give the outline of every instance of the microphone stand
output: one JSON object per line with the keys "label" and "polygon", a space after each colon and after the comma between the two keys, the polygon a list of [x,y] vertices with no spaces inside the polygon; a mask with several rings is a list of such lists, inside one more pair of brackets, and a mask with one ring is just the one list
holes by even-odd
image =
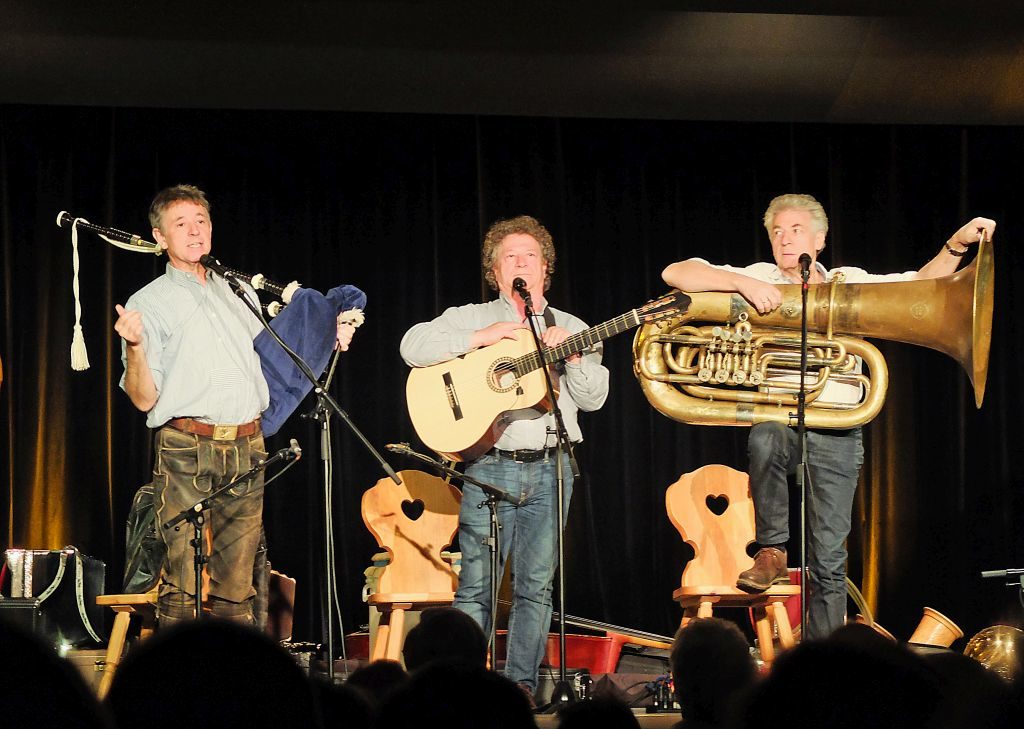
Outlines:
{"label": "microphone stand", "polygon": [[800,378],[797,406],[797,429],[800,448],[800,461],[796,476],[796,481],[800,495],[800,580],[801,634],[807,636],[809,608],[807,599],[809,578],[807,560],[807,545],[808,541],[807,514],[808,489],[807,478],[809,465],[808,460],[807,437],[805,420],[806,402],[806,385],[805,381],[808,353],[808,324],[807,307],[809,288],[810,266],[801,270],[801,321]]}
{"label": "microphone stand", "polygon": [[313,420],[320,423],[320,455],[322,463],[324,544],[324,584],[322,592],[322,633],[325,637],[328,683],[334,684],[334,613],[338,613],[343,663],[346,673],[348,669],[347,654],[336,584],[333,517],[333,493],[334,467],[329,406],[324,396],[330,386],[341,350],[334,350],[323,384],[316,387],[316,403],[310,411],[300,416],[305,419]]}
{"label": "microphone stand", "polygon": [[1008,568],[1010,569],[990,570],[981,571],[980,576],[983,578],[991,578],[996,577],[1003,578],[1007,578],[1006,586],[1014,588],[1018,590],[1018,599],[1022,606],[1024,606],[1024,569],[1018,568]]}
{"label": "microphone stand", "polygon": [[567,679],[566,656],[564,550],[563,526],[565,515],[564,490],[564,478],[562,458],[563,452],[568,454],[571,469],[574,479],[580,477],[580,470],[564,424],[563,416],[558,405],[549,369],[550,362],[546,350],[541,341],[538,325],[534,320],[532,297],[524,284],[514,288],[524,301],[526,318],[529,323],[536,349],[541,359],[545,383],[556,425],[554,432],[556,439],[557,533],[557,557],[556,562],[559,611],[559,680],[554,686],[549,704],[543,708],[543,712],[550,712],[576,700],[575,694]]}
{"label": "microphone stand", "polygon": [[205,513],[215,506],[214,502],[223,494],[240,483],[251,479],[270,465],[279,460],[299,457],[296,452],[284,449],[268,459],[260,461],[248,471],[213,492],[208,496],[187,507],[170,519],[162,524],[163,529],[180,529],[179,524],[186,520],[193,528],[194,536],[190,543],[194,550],[195,594],[194,598],[196,619],[202,619],[202,569],[208,560],[203,551],[202,529],[205,522]]}
{"label": "microphone stand", "polygon": [[470,483],[480,488],[486,495],[485,501],[478,504],[477,508],[487,507],[489,511],[489,535],[485,541],[489,554],[490,590],[491,605],[490,614],[490,628],[488,638],[488,649],[491,655],[491,664],[495,669],[497,665],[496,625],[498,605],[499,581],[498,561],[500,552],[500,525],[497,514],[497,505],[499,501],[505,501],[515,506],[522,505],[522,499],[512,497],[505,491],[495,486],[458,471],[428,456],[411,450],[406,443],[385,445],[386,450],[407,456],[420,461],[439,472],[466,483]]}
{"label": "microphone stand", "polygon": [[[395,472],[345,412],[318,381],[315,375],[301,357],[290,348],[264,318],[259,307],[250,300],[245,289],[239,280],[225,270],[220,275],[227,281],[233,290],[312,385],[318,400],[318,410],[323,406],[322,415],[325,425],[323,431],[329,440],[329,427],[325,423],[332,413],[336,414],[346,425],[379,464],[384,472],[397,484],[402,483]],[[328,628],[326,640],[328,679],[332,686],[334,681],[333,628],[332,618],[327,617]],[[333,550],[333,527],[331,512],[330,494],[325,494],[325,541],[329,550]],[[325,601],[330,601],[333,595],[332,586],[333,574],[328,574],[324,591]],[[326,569],[333,569],[333,554],[325,554]],[[321,608],[327,616],[331,615],[332,606],[329,602]],[[325,462],[325,481],[329,476],[331,467],[329,462]],[[216,270],[206,265],[209,270]]]}

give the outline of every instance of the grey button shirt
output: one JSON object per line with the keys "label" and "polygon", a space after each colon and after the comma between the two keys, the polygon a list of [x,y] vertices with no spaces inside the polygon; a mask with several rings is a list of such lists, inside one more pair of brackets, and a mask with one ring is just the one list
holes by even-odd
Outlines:
{"label": "grey button shirt", "polygon": [[[401,356],[409,366],[428,366],[452,359],[469,351],[470,339],[475,331],[501,321],[519,321],[519,315],[513,302],[503,295],[489,302],[449,308],[434,320],[415,325],[404,335],[400,347]],[[586,349],[577,364],[566,363],[565,372],[561,375],[558,402],[564,417],[566,429],[572,442],[583,439],[577,416],[579,411],[595,411],[603,405],[608,395],[609,372],[601,363],[603,349],[600,344]],[[555,425],[554,416],[550,413],[536,419],[516,421],[510,424],[496,443],[496,447],[505,450],[538,449],[555,446],[555,437],[547,435],[547,428]],[[574,334],[589,327],[579,318],[551,307],[555,324]],[[545,329],[543,318],[538,317],[541,332]]]}

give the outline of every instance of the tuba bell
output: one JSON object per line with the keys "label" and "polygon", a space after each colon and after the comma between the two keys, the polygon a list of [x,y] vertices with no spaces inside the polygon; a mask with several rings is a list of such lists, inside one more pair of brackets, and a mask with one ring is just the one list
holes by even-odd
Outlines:
{"label": "tuba bell", "polygon": [[[947,277],[901,282],[849,284],[838,281],[808,286],[808,368],[805,374],[807,428],[846,429],[869,423],[883,406],[888,384],[888,370],[880,351],[861,337],[870,337],[928,347],[952,356],[965,370],[973,386],[976,406],[980,409],[984,396],[991,336],[994,287],[994,264],[991,244],[983,239],[971,265]],[[663,414],[679,422],[703,425],[751,425],[766,421],[795,425],[800,369],[801,285],[782,285],[783,304],[763,316],[738,294],[717,292],[694,293],[689,308],[680,315],[642,326],[636,333],[633,346],[634,372],[648,401]],[[846,385],[846,391],[858,393],[852,401],[829,399],[829,384]]]}

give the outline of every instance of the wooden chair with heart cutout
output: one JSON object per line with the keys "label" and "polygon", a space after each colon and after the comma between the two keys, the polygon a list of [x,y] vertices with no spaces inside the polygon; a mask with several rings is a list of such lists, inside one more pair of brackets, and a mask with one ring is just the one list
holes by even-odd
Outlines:
{"label": "wooden chair with heart cutout", "polygon": [[403,484],[397,485],[389,478],[383,478],[364,493],[361,506],[363,521],[391,558],[380,574],[377,590],[369,596],[368,602],[382,611],[376,639],[371,651],[370,660],[386,659],[400,660],[406,611],[453,603],[458,577],[452,566],[441,557],[441,552],[452,542],[457,531],[461,491],[440,478],[419,471],[409,470],[398,472]]}
{"label": "wooden chair with heart cutout", "polygon": [[766,664],[774,659],[773,633],[777,630],[781,647],[788,648],[794,646],[794,637],[784,603],[788,598],[799,594],[799,585],[775,585],[763,593],[749,594],[736,587],[737,575],[754,564],[746,549],[754,542],[754,511],[749,489],[749,475],[722,465],[708,465],[680,477],[666,492],[666,507],[670,520],[695,553],[682,572],[681,585],[672,595],[684,609],[681,627],[695,617],[711,617],[714,606],[752,608],[762,658]]}

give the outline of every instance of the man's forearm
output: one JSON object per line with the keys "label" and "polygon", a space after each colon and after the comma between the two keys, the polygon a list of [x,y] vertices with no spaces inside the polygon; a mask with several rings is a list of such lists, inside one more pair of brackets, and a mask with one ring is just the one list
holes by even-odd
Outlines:
{"label": "man's forearm", "polygon": [[[934,258],[929,261],[917,271],[915,279],[931,279],[943,277],[954,273],[960,265],[961,257],[955,255],[949,250],[952,246],[954,251],[959,249],[958,248],[947,242]],[[962,249],[966,252],[966,248],[960,247]]]}
{"label": "man's forearm", "polygon": [[713,267],[696,260],[685,260],[668,265],[661,274],[665,283],[682,291],[693,292],[716,291],[733,292],[738,291],[736,277],[742,274]]}
{"label": "man's forearm", "polygon": [[158,393],[145,354],[143,346],[139,345],[127,345],[126,350],[126,365],[124,389],[135,406],[143,412],[148,412],[156,404]]}

